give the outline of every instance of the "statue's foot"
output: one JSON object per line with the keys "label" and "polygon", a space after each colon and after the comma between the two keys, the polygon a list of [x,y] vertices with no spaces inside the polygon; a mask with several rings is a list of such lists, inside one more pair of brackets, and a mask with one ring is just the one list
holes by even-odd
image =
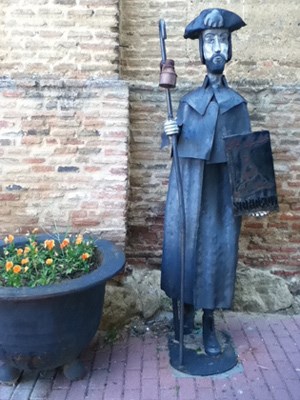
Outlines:
{"label": "statue's foot", "polygon": [[18,380],[22,372],[18,369],[14,367],[4,363],[4,364],[0,366],[0,383],[2,383],[8,385],[14,385]]}
{"label": "statue's foot", "polygon": [[86,372],[85,368],[82,362],[78,359],[77,359],[72,362],[68,364],[64,365],[63,370],[64,374],[66,378],[72,381],[79,380],[83,378],[85,376]]}
{"label": "statue's foot", "polygon": [[222,351],[221,346],[217,338],[215,332],[208,334],[203,334],[203,341],[204,349],[207,355],[212,356],[217,356],[222,353],[220,352]]}
{"label": "statue's foot", "polygon": [[207,355],[212,356],[217,356],[222,353],[222,349],[217,337],[214,324],[214,320],[213,311],[204,311],[203,316],[203,341],[204,349]]}

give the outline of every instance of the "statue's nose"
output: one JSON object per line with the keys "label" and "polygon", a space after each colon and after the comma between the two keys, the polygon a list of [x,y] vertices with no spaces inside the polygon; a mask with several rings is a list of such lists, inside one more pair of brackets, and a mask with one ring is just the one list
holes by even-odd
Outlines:
{"label": "statue's nose", "polygon": [[213,49],[214,49],[214,52],[219,53],[221,49],[220,44],[219,38],[217,37],[215,37]]}

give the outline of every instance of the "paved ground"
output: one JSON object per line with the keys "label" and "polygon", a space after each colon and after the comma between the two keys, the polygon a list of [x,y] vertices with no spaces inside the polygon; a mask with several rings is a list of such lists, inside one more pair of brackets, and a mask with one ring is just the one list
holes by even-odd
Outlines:
{"label": "paved ground", "polygon": [[217,318],[217,328],[231,333],[239,358],[239,364],[231,371],[214,377],[189,377],[181,375],[170,367],[168,358],[167,337],[166,328],[150,329],[143,334],[128,330],[110,345],[106,339],[114,339],[111,334],[107,336],[99,335],[83,355],[83,360],[88,372],[83,380],[70,383],[64,377],[60,370],[40,374],[24,373],[20,382],[15,387],[0,385],[0,400],[151,400],[272,400],[300,400],[300,316],[246,314],[227,312]]}

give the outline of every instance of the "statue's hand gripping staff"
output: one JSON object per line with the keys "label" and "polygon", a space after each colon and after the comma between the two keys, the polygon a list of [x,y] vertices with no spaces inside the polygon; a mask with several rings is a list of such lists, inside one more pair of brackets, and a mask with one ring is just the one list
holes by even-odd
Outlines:
{"label": "statue's hand gripping staff", "polygon": [[166,93],[168,117],[168,121],[165,122],[164,129],[166,135],[171,138],[172,146],[173,160],[176,174],[176,178],[178,190],[179,207],[180,225],[181,223],[180,236],[180,242],[181,246],[180,251],[181,278],[180,283],[180,310],[178,316],[178,299],[173,299],[173,311],[174,317],[175,337],[179,342],[179,365],[183,366],[183,351],[184,345],[183,341],[184,327],[184,296],[185,262],[185,230],[185,215],[184,198],[179,161],[177,147],[177,137],[179,130],[176,121],[174,120],[173,113],[170,89],[175,88],[176,84],[176,75],[174,67],[174,61],[166,58],[165,38],[167,38],[165,21],[161,19],[159,22],[159,32],[161,52],[162,58],[160,68],[160,79],[159,86],[166,89]]}

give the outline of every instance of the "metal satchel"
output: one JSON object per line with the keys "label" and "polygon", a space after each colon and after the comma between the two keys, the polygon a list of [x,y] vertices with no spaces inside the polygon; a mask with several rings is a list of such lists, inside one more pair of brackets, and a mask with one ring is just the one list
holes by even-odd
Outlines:
{"label": "metal satchel", "polygon": [[247,215],[257,212],[264,211],[278,211],[278,204],[272,154],[269,131],[260,131],[247,134],[229,136],[224,138],[226,155],[227,155],[229,175],[232,191],[233,210],[236,216]]}

